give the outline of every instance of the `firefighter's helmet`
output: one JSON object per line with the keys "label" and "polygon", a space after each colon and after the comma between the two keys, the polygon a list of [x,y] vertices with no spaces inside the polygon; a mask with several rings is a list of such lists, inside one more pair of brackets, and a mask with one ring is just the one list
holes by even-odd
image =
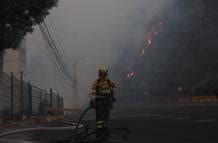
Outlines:
{"label": "firefighter's helmet", "polygon": [[102,74],[106,74],[107,76],[108,72],[108,69],[105,67],[101,67],[101,69],[100,67],[98,71],[99,75]]}

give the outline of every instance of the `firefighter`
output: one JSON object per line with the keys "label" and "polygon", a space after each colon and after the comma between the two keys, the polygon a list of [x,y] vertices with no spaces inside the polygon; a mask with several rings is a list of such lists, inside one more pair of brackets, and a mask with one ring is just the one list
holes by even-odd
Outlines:
{"label": "firefighter", "polygon": [[98,70],[99,78],[96,80],[94,82],[92,86],[92,92],[91,101],[90,103],[92,108],[95,108],[96,112],[96,129],[97,129],[96,133],[96,137],[99,137],[103,135],[109,135],[108,128],[109,122],[110,110],[112,109],[113,103],[111,102],[115,101],[114,95],[116,87],[116,83],[108,78],[108,69],[104,67],[103,67]]}

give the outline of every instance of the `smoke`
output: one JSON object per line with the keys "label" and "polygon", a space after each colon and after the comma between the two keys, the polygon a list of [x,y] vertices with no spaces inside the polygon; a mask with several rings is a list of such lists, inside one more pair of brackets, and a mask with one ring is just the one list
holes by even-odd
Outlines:
{"label": "smoke", "polygon": [[[73,60],[77,59],[78,94],[80,107],[85,106],[89,100],[88,95],[91,90],[92,81],[97,78],[97,70],[99,66],[108,66],[111,70],[119,58],[120,54],[120,49],[126,47],[120,47],[123,43],[127,43],[131,34],[135,34],[135,38],[131,39],[136,43],[140,43],[143,39],[142,25],[138,21],[146,22],[154,16],[162,11],[165,7],[169,0],[60,0],[58,7],[52,10],[50,15],[47,20],[52,24],[55,29],[57,35],[57,39],[61,41],[64,51],[61,51],[63,57],[69,70],[73,73]],[[73,107],[73,101],[72,97],[73,93],[72,86],[69,86],[69,82],[62,80],[56,68],[50,53],[45,44],[40,34],[39,28],[35,26],[35,30],[33,34],[27,36],[27,78],[31,80],[33,84],[48,90],[51,87],[60,94],[64,96],[65,107]],[[78,60],[82,57],[86,57],[82,60]]]}

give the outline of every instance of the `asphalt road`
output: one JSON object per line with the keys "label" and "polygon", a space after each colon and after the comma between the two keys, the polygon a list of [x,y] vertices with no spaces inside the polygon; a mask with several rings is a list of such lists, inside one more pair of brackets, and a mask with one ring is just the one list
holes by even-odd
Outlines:
{"label": "asphalt road", "polygon": [[[110,137],[106,140],[100,142],[109,143],[218,143],[218,106],[199,105],[191,106],[185,106],[176,106],[144,108],[131,108],[133,107],[125,108],[115,108],[112,112],[110,122],[110,128],[115,129],[111,133]],[[95,122],[94,113],[95,112],[91,111],[84,117],[83,124],[89,126],[89,131],[93,131],[95,128]],[[126,135],[126,131],[120,130],[115,130],[121,128],[126,128],[130,130],[130,134]],[[67,135],[63,131],[57,134],[60,135]],[[128,138],[122,138],[125,134]],[[90,141],[95,137],[89,137]],[[57,122],[54,126],[58,124]]]}
{"label": "asphalt road", "polygon": [[[106,142],[115,142],[120,143],[124,142],[133,143],[218,143],[218,106],[173,106],[171,107],[152,108],[136,109],[130,109],[112,113],[111,121],[111,128],[128,128],[132,131],[128,135],[128,140],[122,140],[122,131],[115,131],[111,132],[111,137]],[[90,118],[86,118],[85,121],[88,124],[93,128],[94,121]]]}

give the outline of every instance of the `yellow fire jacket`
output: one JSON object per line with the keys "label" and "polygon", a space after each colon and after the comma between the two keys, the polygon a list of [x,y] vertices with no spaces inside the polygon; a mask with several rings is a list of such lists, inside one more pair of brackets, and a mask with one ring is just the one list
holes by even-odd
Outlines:
{"label": "yellow fire jacket", "polygon": [[117,88],[117,86],[115,82],[109,79],[98,79],[94,81],[92,85],[92,94],[91,99],[95,101],[96,98],[103,98],[105,96],[114,96],[115,91]]}

